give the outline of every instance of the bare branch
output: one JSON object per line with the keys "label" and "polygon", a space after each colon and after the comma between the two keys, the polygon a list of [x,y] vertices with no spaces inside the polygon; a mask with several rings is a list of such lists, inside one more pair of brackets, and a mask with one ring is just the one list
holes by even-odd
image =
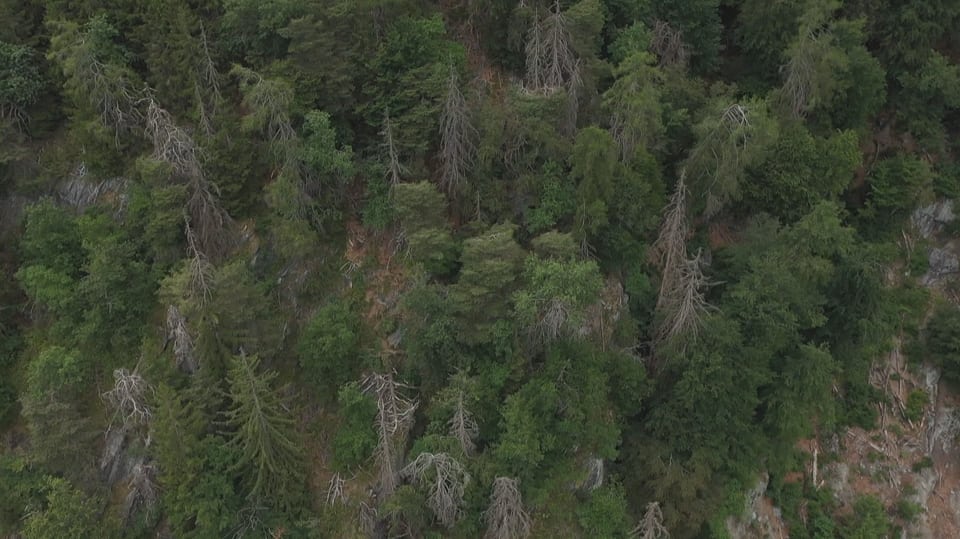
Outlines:
{"label": "bare branch", "polygon": [[174,356],[177,366],[189,373],[197,372],[198,366],[194,351],[194,343],[186,325],[186,320],[175,305],[169,305],[167,312],[167,320],[166,320],[168,335],[168,339],[172,340],[174,345]]}
{"label": "bare branch", "polygon": [[662,513],[658,502],[649,502],[646,507],[644,517],[642,521],[631,533],[631,538],[636,539],[669,539],[669,533],[662,523],[663,519]]}
{"label": "bare branch", "polygon": [[122,420],[125,430],[148,423],[152,417],[152,412],[147,403],[147,397],[154,390],[136,371],[132,372],[122,368],[114,370],[115,385],[112,389],[103,394],[104,399],[111,405]]}
{"label": "bare branch", "polygon": [[505,477],[498,477],[494,480],[493,491],[490,498],[490,505],[484,513],[486,528],[484,539],[523,539],[529,536],[531,532],[531,519],[524,509],[517,479]]}
{"label": "bare branch", "polygon": [[[461,516],[465,488],[469,483],[471,478],[469,474],[456,459],[445,453],[421,453],[416,459],[405,467],[401,472],[403,477],[410,478],[419,483],[428,483],[428,505],[434,513],[442,525],[450,529]],[[432,470],[432,475],[427,473]]]}
{"label": "bare branch", "polygon": [[479,434],[479,430],[478,425],[464,405],[464,393],[460,391],[458,397],[457,403],[454,414],[448,422],[449,434],[459,442],[466,456],[471,456],[476,448],[475,441]]}
{"label": "bare branch", "polygon": [[137,511],[143,510],[150,514],[157,509],[160,498],[160,494],[155,480],[156,472],[154,467],[141,461],[134,465],[131,471],[127,485],[128,491],[125,497],[123,507],[124,522],[128,523]]}
{"label": "bare branch", "polygon": [[664,211],[664,216],[657,240],[654,242],[652,251],[658,262],[661,269],[661,282],[657,305],[658,309],[662,308],[670,299],[670,292],[676,289],[680,273],[687,258],[686,243],[689,232],[689,226],[686,207],[687,189],[685,181],[685,172],[682,171],[672,196]]}
{"label": "bare branch", "polygon": [[384,120],[383,127],[380,133],[384,138],[384,146],[386,150],[388,159],[387,176],[391,185],[395,185],[401,182],[402,177],[407,172],[406,168],[401,164],[393,133],[392,123],[388,111],[384,114]]}
{"label": "bare branch", "polygon": [[650,51],[657,55],[660,66],[685,66],[690,58],[689,47],[684,43],[682,31],[661,20],[656,20],[653,25],[650,47]]}
{"label": "bare branch", "polygon": [[326,501],[327,505],[335,505],[338,501],[341,503],[346,503],[347,499],[343,491],[345,482],[340,473],[334,473],[329,482],[326,497]]}
{"label": "bare branch", "polygon": [[407,387],[395,381],[392,375],[376,373],[367,377],[363,383],[363,392],[376,395],[378,411],[374,424],[378,434],[378,443],[375,454],[379,472],[378,480],[382,497],[387,498],[393,493],[399,483],[400,474],[398,470],[400,455],[409,429],[412,425],[418,402],[407,399],[400,394],[398,389]]}
{"label": "bare branch", "polygon": [[550,94],[559,89],[566,89],[571,97],[571,101],[575,103],[577,92],[581,85],[580,72],[580,63],[571,45],[572,41],[569,31],[569,23],[557,0],[546,18],[540,19],[539,13],[535,14],[534,20],[528,33],[528,38],[525,47],[527,75],[526,83],[529,90],[543,94]]}
{"label": "bare branch", "polygon": [[441,115],[441,125],[440,129],[441,139],[440,157],[442,164],[442,171],[440,183],[442,188],[451,193],[461,188],[466,182],[467,169],[473,161],[475,154],[474,140],[476,136],[476,130],[471,124],[469,116],[469,109],[465,99],[459,88],[458,76],[455,70],[451,67],[447,88],[447,95]]}
{"label": "bare branch", "polygon": [[694,258],[685,261],[671,290],[666,291],[666,299],[660,309],[664,317],[657,329],[657,342],[664,342],[680,335],[684,335],[691,339],[695,339],[701,327],[704,316],[712,307],[706,302],[705,291],[710,285],[702,270],[703,266],[702,256],[699,251]]}

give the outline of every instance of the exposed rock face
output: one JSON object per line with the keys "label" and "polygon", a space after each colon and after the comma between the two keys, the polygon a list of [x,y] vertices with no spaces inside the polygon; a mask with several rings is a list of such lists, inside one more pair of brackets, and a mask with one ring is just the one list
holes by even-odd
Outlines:
{"label": "exposed rock face", "polygon": [[727,531],[732,539],[759,539],[788,537],[780,512],[764,494],[769,482],[769,477],[765,472],[753,487],[745,495],[744,513],[738,517],[730,517],[725,522]]}
{"label": "exposed rock face", "polygon": [[911,216],[911,222],[915,228],[923,238],[928,238],[942,231],[943,227],[955,219],[952,200],[941,200],[930,205],[916,209]]}
{"label": "exposed rock face", "polygon": [[935,284],[946,277],[960,272],[960,261],[956,254],[946,249],[938,248],[934,248],[930,250],[929,259],[929,268],[927,274],[921,278],[921,284],[925,286],[931,286]]}

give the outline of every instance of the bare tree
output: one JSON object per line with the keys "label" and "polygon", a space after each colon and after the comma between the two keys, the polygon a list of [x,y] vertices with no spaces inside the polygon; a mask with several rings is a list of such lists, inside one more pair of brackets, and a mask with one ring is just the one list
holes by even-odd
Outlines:
{"label": "bare tree", "polygon": [[531,532],[531,519],[524,509],[517,479],[505,477],[497,477],[494,481],[490,504],[484,514],[486,525],[485,539],[523,539],[529,536]]}
{"label": "bare tree", "polygon": [[403,175],[407,172],[406,168],[401,164],[399,154],[393,132],[392,122],[388,111],[385,111],[383,127],[380,133],[384,138],[383,145],[387,154],[387,177],[391,185],[395,185],[400,183]]}
{"label": "bare tree", "polygon": [[669,539],[669,533],[662,523],[663,519],[662,513],[658,502],[649,502],[646,507],[643,519],[639,525],[631,532],[631,537],[635,539]]}
{"label": "bare tree", "polygon": [[146,113],[144,117],[144,126],[146,135],[153,144],[152,159],[169,164],[177,175],[185,178],[192,179],[202,177],[202,171],[200,163],[200,149],[190,135],[181,127],[177,126],[171,114],[160,106],[152,97],[148,97],[143,100],[146,104]]}
{"label": "bare tree", "polygon": [[475,128],[471,125],[467,103],[459,87],[459,78],[455,69],[451,66],[447,87],[447,94],[441,116],[441,125],[440,129],[441,139],[440,157],[442,165],[442,171],[440,183],[443,189],[451,193],[461,188],[466,182],[467,169],[473,161],[475,153],[474,141],[476,134]]}
{"label": "bare tree", "polygon": [[456,459],[445,453],[425,453],[420,454],[415,460],[402,469],[402,476],[413,480],[421,484],[428,483],[428,505],[442,525],[450,529],[461,516],[465,488],[469,483],[471,478],[469,474]]}
{"label": "bare tree", "polygon": [[171,166],[177,178],[185,182],[188,188],[187,211],[186,221],[188,233],[192,230],[195,235],[187,240],[192,248],[211,258],[217,258],[224,255],[233,243],[228,228],[233,220],[219,202],[219,188],[205,179],[201,164],[200,149],[188,132],[176,124],[171,114],[160,106],[150,95],[142,100],[146,105],[146,113],[144,117],[145,134],[153,143],[153,158]]}
{"label": "bare tree", "polygon": [[[221,99],[220,86],[220,75],[213,61],[204,27],[201,21],[200,35],[201,57],[196,68],[197,76],[195,83],[195,92],[199,108],[199,122],[201,127],[207,135],[211,135],[214,131],[212,122],[216,113],[216,109]],[[209,97],[205,96],[209,91]]]}
{"label": "bare tree", "polygon": [[375,453],[379,471],[378,476],[381,497],[385,499],[391,495],[399,483],[400,476],[399,465],[403,444],[409,429],[412,425],[417,402],[403,397],[398,390],[406,386],[395,381],[392,374],[375,373],[365,379],[363,385],[364,392],[375,395],[377,402],[378,412],[374,422],[378,435],[378,443]]}
{"label": "bare tree", "polygon": [[663,318],[657,328],[657,342],[664,342],[680,335],[694,338],[698,335],[704,316],[711,308],[705,298],[705,291],[710,284],[703,272],[703,259],[700,251],[696,256],[685,261],[674,284],[674,289],[666,291],[667,299],[659,310]]}
{"label": "bare tree", "polygon": [[581,63],[572,47],[572,39],[569,32],[569,21],[561,9],[559,0],[555,0],[552,8],[547,16],[542,19],[537,11],[533,22],[529,30],[525,47],[526,63],[526,88],[530,91],[541,94],[551,94],[561,89],[567,91],[567,117],[564,123],[564,129],[569,133],[575,132],[579,105],[579,99],[583,84],[581,76]]}
{"label": "bare tree", "polygon": [[680,275],[687,259],[686,242],[690,231],[686,203],[688,192],[685,180],[685,171],[682,171],[674,191],[664,211],[664,216],[657,239],[653,245],[653,253],[661,269],[661,279],[660,288],[656,308],[660,309],[671,300],[671,293],[677,289]]}
{"label": "bare tree", "polygon": [[345,482],[340,473],[338,472],[333,474],[328,484],[326,499],[327,505],[335,505],[339,500],[342,504],[346,502],[346,497],[343,491],[344,490]]}
{"label": "bare tree", "polygon": [[119,416],[126,431],[140,425],[146,424],[152,418],[152,412],[147,402],[149,396],[152,391],[151,387],[136,370],[132,372],[122,368],[113,371],[115,383],[113,388],[103,394],[104,399],[113,407],[115,416]]}
{"label": "bare tree", "polygon": [[160,499],[160,494],[156,482],[156,471],[154,467],[141,461],[136,463],[131,470],[127,484],[127,493],[124,499],[123,508],[124,522],[129,523],[131,518],[139,511],[150,513],[156,510]]}
{"label": "bare tree", "polygon": [[454,414],[448,422],[449,434],[459,442],[466,456],[471,456],[476,448],[475,441],[479,433],[479,429],[476,422],[464,405],[464,396],[463,391],[459,391],[458,397]]}
{"label": "bare tree", "polygon": [[689,48],[683,40],[683,36],[682,32],[679,28],[675,28],[665,21],[655,19],[652,31],[650,46],[650,51],[657,55],[660,66],[685,66],[689,59]]}
{"label": "bare tree", "polygon": [[198,368],[197,362],[194,351],[194,343],[186,324],[186,320],[179,310],[175,305],[170,305],[167,310],[167,317],[166,321],[167,329],[167,339],[172,341],[174,346],[173,352],[177,367],[184,370],[189,373],[194,373]]}
{"label": "bare tree", "polygon": [[197,237],[190,225],[190,218],[185,215],[185,230],[190,258],[189,264],[190,286],[190,293],[202,308],[212,297],[214,282],[214,267],[199,246]]}
{"label": "bare tree", "polygon": [[288,83],[279,79],[266,79],[256,72],[250,69],[235,64],[230,73],[239,78],[241,91],[244,104],[253,112],[250,118],[253,126],[264,131],[268,139],[277,152],[287,153],[287,144],[297,136],[288,113],[294,98],[293,90]]}

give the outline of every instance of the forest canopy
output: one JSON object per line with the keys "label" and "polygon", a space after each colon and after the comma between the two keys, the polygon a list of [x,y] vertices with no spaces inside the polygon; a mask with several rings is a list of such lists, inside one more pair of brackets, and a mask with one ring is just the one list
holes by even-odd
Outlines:
{"label": "forest canopy", "polygon": [[8,278],[0,282],[0,534],[29,539],[187,537],[566,537],[607,538],[724,537],[758,479],[783,508],[793,537],[884,537],[905,519],[869,496],[848,507],[821,492],[797,443],[876,424],[884,396],[871,381],[871,368],[903,335],[952,382],[960,379],[960,313],[946,301],[929,312],[925,275],[930,235],[916,229],[916,209],[960,196],[960,170],[954,161],[960,106],[956,2],[691,0],[155,0],[0,0],[0,264]]}

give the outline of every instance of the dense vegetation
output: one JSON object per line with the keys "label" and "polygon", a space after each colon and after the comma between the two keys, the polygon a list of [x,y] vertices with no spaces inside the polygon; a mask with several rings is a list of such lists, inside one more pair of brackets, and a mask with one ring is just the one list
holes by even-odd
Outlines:
{"label": "dense vegetation", "polygon": [[[960,195],[954,140],[960,117],[959,4],[948,0],[800,0],[450,0],[0,0],[0,264],[8,276],[0,285],[0,533],[34,539],[77,537],[665,537],[723,537],[725,517],[742,511],[744,494],[765,471],[795,537],[882,537],[892,526],[876,499],[864,498],[836,519],[837,501],[789,473],[803,468],[797,440],[875,421],[878,392],[867,382],[870,365],[900,331],[916,332],[926,300],[903,230],[914,207]],[[944,306],[934,317],[925,346],[953,380],[960,379],[960,314]]]}

